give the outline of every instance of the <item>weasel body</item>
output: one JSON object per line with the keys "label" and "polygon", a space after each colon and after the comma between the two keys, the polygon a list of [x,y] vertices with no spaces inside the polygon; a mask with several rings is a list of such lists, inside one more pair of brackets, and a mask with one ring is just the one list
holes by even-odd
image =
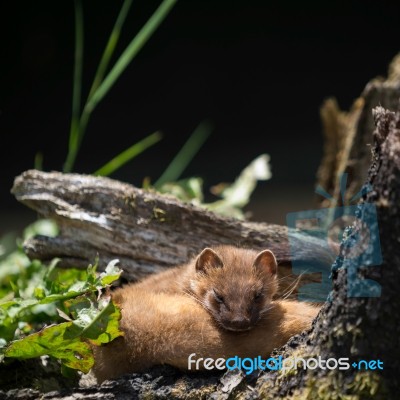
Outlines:
{"label": "weasel body", "polygon": [[220,328],[209,313],[195,300],[185,295],[154,293],[138,288],[127,292],[122,289],[116,291],[113,296],[114,300],[121,308],[122,315],[120,326],[125,335],[104,346],[94,347],[95,363],[93,370],[99,382],[117,377],[125,373],[141,372],[154,365],[168,364],[183,370],[188,370],[188,357],[194,352],[197,357],[226,358],[235,356],[246,357],[268,356],[272,350],[285,344],[290,337],[310,327],[313,318],[317,315],[319,308],[307,304],[294,301],[276,301],[271,303],[270,309],[253,329],[242,332],[233,332]]}

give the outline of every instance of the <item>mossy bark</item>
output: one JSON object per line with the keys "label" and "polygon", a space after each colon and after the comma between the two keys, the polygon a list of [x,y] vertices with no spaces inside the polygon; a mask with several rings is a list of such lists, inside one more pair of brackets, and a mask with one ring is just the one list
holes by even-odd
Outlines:
{"label": "mossy bark", "polygon": [[[342,243],[341,254],[337,261],[333,274],[334,287],[331,296],[316,320],[310,332],[295,339],[279,352],[285,356],[321,357],[323,359],[346,357],[350,359],[350,363],[362,360],[381,360],[383,368],[367,369],[363,363],[361,369],[352,367],[344,371],[324,369],[308,370],[299,369],[293,374],[263,374],[258,380],[256,388],[263,398],[325,399],[397,399],[400,388],[400,381],[398,377],[400,366],[400,298],[399,294],[400,280],[400,112],[395,113],[379,107],[374,110],[376,128],[374,132],[373,161],[369,170],[368,183],[372,189],[365,194],[359,207],[359,221],[364,220],[370,209],[362,206],[372,202],[377,210],[380,244],[383,261],[380,266],[368,266],[370,254],[366,250],[356,262],[350,258],[345,258],[346,242]],[[350,297],[349,292],[353,283],[348,274],[352,269],[357,270],[361,279],[370,279],[380,284],[381,293],[376,297]],[[362,229],[361,224],[355,224],[348,241]],[[374,227],[369,226],[371,235],[362,240],[374,240]]]}

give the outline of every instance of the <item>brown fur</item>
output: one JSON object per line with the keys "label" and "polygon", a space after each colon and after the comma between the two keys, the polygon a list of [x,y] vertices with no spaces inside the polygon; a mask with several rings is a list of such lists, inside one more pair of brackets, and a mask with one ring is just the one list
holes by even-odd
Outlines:
{"label": "brown fur", "polygon": [[[157,293],[167,293],[172,294],[185,293],[194,298],[209,312],[220,326],[228,330],[237,331],[247,330],[253,328],[268,309],[273,297],[276,293],[278,288],[276,269],[276,262],[272,254],[266,258],[262,258],[255,264],[257,257],[260,253],[253,250],[224,245],[212,248],[208,253],[204,251],[185,265],[176,267],[162,273],[154,275],[142,281],[139,285],[144,289]],[[218,301],[218,296],[222,298],[224,302]],[[200,262],[201,268],[195,268]],[[125,290],[130,290],[128,285]]]}
{"label": "brown fur", "polygon": [[107,345],[94,348],[95,360],[94,372],[99,382],[120,376],[124,373],[130,373],[142,371],[154,365],[169,364],[186,371],[189,354],[196,353],[196,357],[228,358],[236,355],[242,357],[268,356],[273,349],[286,343],[290,337],[310,327],[312,320],[318,312],[319,308],[303,303],[288,301],[271,302],[270,309],[253,329],[245,332],[232,332],[219,328],[209,313],[193,299],[185,295],[162,293],[153,293],[137,285],[131,285],[128,290],[123,288],[114,292],[113,299],[121,307],[122,317],[120,325],[125,334],[124,338],[119,338]]}

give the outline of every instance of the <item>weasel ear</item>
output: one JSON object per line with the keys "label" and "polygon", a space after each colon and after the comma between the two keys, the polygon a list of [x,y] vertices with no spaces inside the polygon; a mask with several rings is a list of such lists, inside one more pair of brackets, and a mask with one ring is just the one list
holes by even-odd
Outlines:
{"label": "weasel ear", "polygon": [[269,250],[264,250],[258,254],[253,264],[253,268],[257,269],[258,270],[264,270],[271,274],[271,275],[275,275],[277,272],[277,262],[275,257],[273,253]]}
{"label": "weasel ear", "polygon": [[201,272],[206,273],[207,269],[216,268],[222,268],[223,266],[222,260],[220,258],[215,251],[209,248],[205,248],[200,254],[197,258],[196,263],[196,272]]}

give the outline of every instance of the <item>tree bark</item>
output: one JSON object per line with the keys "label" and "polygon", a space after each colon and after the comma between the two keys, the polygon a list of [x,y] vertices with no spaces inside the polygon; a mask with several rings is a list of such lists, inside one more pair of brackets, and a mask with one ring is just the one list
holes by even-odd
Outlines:
{"label": "tree bark", "polygon": [[[327,99],[321,107],[321,116],[324,138],[324,155],[317,176],[317,184],[330,194],[338,204],[347,203],[356,195],[360,188],[366,181],[371,158],[371,147],[373,140],[374,121],[371,110],[379,105],[390,110],[397,110],[400,94],[400,53],[390,64],[387,78],[379,77],[372,80],[368,83],[360,96],[354,102],[350,111],[341,111],[334,97]],[[348,174],[347,179],[346,191],[342,195],[340,179],[344,173]],[[317,202],[322,206],[332,206],[332,200],[319,197]]]}
{"label": "tree bark", "polygon": [[[321,356],[323,359],[349,357],[351,362],[358,362],[362,360],[379,360],[383,362],[383,370],[377,368],[369,370],[353,368],[343,371],[325,369],[301,370],[295,375],[280,376],[279,380],[270,374],[263,374],[258,380],[256,389],[261,396],[268,392],[268,396],[274,395],[278,398],[294,394],[308,398],[329,398],[330,394],[337,393],[358,399],[397,399],[400,387],[398,373],[400,366],[400,299],[398,293],[400,282],[400,253],[399,249],[400,231],[400,111],[394,112],[377,107],[373,114],[376,126],[374,133],[373,158],[368,177],[368,183],[373,188],[365,194],[359,208],[358,222],[368,220],[370,209],[366,204],[374,204],[377,211],[381,252],[383,260],[381,266],[369,265],[371,254],[367,251],[363,252],[360,259],[348,259],[345,255],[346,247],[358,231],[362,230],[360,222],[355,224],[354,233],[342,246],[341,255],[333,269],[334,287],[330,298],[317,318],[311,331],[302,337],[294,338],[296,345],[295,351],[288,344],[280,353],[286,355]],[[378,283],[380,288],[375,297],[349,297],[350,291],[354,289],[354,279],[351,275],[356,269],[361,279],[370,279]],[[376,240],[374,227],[369,226],[371,235],[362,239],[362,244],[368,244],[368,241]]]}

